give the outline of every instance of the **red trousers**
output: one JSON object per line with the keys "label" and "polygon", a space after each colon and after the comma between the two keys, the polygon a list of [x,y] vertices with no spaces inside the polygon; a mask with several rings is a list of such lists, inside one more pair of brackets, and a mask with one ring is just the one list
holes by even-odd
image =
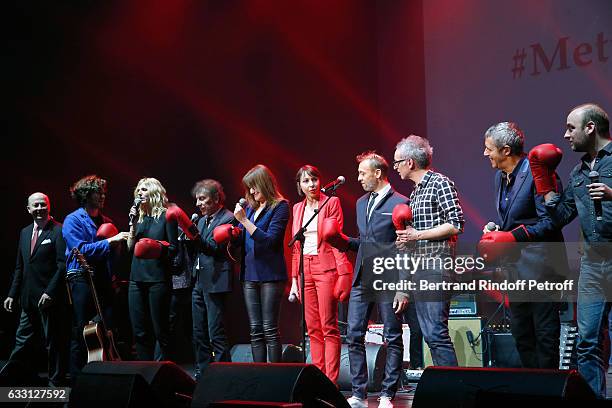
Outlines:
{"label": "red trousers", "polygon": [[323,372],[332,382],[337,383],[338,378],[341,347],[341,341],[338,326],[338,306],[337,299],[333,296],[333,292],[337,277],[336,270],[322,272],[317,255],[304,255],[305,301],[305,317],[310,343],[310,351],[313,364]]}

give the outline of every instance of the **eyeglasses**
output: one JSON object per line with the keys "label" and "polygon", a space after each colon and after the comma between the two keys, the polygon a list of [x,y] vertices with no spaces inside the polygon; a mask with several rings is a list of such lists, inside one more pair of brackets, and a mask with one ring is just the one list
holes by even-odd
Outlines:
{"label": "eyeglasses", "polygon": [[408,158],[406,158],[402,159],[393,161],[392,167],[395,168],[397,168],[401,162],[408,160]]}

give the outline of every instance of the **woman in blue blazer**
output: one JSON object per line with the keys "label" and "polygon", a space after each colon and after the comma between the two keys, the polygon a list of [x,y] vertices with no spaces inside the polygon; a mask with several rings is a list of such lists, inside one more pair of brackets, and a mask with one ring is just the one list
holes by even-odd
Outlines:
{"label": "woman in blue blazer", "polygon": [[287,272],[284,254],[284,237],[289,218],[289,204],[279,191],[276,179],[270,170],[265,165],[257,165],[246,173],[242,180],[245,190],[245,197],[250,207],[246,211],[238,203],[233,214],[243,228],[243,246],[240,278],[243,283],[243,289],[247,311],[249,317],[252,352],[254,362],[281,362],[282,346],[278,327],[281,301],[287,277]]}

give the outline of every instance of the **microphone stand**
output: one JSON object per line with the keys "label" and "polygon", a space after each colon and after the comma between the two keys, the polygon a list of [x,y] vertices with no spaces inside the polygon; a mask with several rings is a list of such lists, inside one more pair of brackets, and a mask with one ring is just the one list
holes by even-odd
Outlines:
{"label": "microphone stand", "polygon": [[296,233],[288,244],[289,249],[294,245],[296,241],[300,241],[299,277],[300,281],[301,321],[302,340],[301,343],[303,362],[305,363],[307,359],[306,352],[306,333],[305,310],[305,289],[304,266],[304,248],[305,238],[304,234],[308,226],[319,213],[321,210],[335,194],[336,190],[339,185],[338,184],[325,191],[328,195],[326,199],[318,208],[314,210],[314,214],[310,218]]}

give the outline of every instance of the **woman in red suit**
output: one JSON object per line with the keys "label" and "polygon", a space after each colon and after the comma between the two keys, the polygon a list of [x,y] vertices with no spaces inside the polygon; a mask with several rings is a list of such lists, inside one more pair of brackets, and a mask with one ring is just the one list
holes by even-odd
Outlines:
{"label": "woman in red suit", "polygon": [[[304,255],[305,303],[305,317],[310,343],[310,350],[313,364],[326,374],[336,384],[338,378],[341,343],[338,325],[338,300],[344,301],[348,297],[352,280],[352,267],[346,255],[322,240],[319,233],[324,219],[335,218],[342,229],[343,215],[338,197],[332,197],[310,224],[305,232]],[[294,235],[308,221],[314,212],[327,198],[320,190],[320,172],[315,166],[305,165],[298,170],[296,177],[298,194],[306,199],[293,206],[293,218],[292,231]],[[296,241],[292,255],[292,282],[291,293],[299,298],[299,271],[300,243]]]}

